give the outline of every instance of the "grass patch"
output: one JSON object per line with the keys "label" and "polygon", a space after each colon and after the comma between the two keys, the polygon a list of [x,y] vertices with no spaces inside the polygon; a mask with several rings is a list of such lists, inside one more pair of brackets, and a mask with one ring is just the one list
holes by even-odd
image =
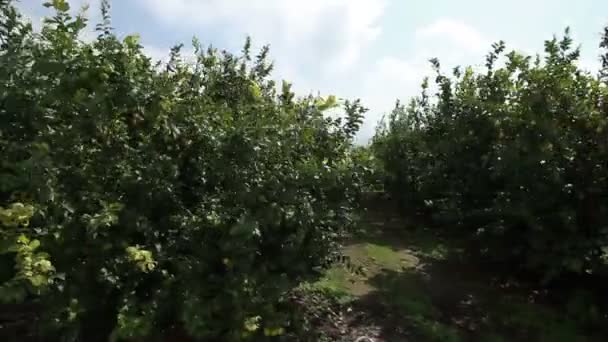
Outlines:
{"label": "grass patch", "polygon": [[379,264],[388,268],[395,268],[399,266],[400,260],[399,254],[393,251],[391,248],[374,244],[365,244],[364,248],[366,256],[375,262]]}
{"label": "grass patch", "polygon": [[398,249],[391,246],[374,243],[360,243],[346,247],[345,254],[351,258],[356,263],[364,267],[369,276],[372,276],[379,273],[383,270],[390,270],[397,271],[416,267],[419,263],[419,259],[410,250]]}
{"label": "grass patch", "polygon": [[360,297],[377,290],[376,287],[368,280],[373,277],[387,270],[394,271],[399,271],[416,267],[419,263],[419,259],[408,251],[400,250],[396,250],[390,247],[372,243],[359,243],[345,247],[344,254],[348,256],[355,265],[362,267],[362,273],[357,273],[340,264],[335,265],[326,271],[323,277],[316,282],[308,285],[318,289],[324,289],[339,293],[343,293],[345,298]]}
{"label": "grass patch", "polygon": [[330,293],[333,298],[339,303],[344,304],[354,300],[353,278],[357,276],[343,267],[335,266],[327,271],[321,279],[314,283],[306,285],[311,289],[318,290],[326,293]]}

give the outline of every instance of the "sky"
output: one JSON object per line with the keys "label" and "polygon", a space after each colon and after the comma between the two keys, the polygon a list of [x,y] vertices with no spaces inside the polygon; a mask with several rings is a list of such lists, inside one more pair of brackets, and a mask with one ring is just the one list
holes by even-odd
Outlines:
{"label": "sky", "polygon": [[[493,42],[504,40],[508,48],[531,54],[542,51],[544,40],[560,34],[569,25],[576,43],[582,47],[581,67],[594,72],[598,67],[598,45],[602,29],[608,22],[608,0],[335,0],[112,0],[113,26],[119,36],[139,33],[145,50],[153,59],[164,59],[170,47],[178,43],[190,44],[194,35],[204,44],[236,52],[240,50],[247,36],[252,36],[254,48],[269,44],[275,65],[274,78],[292,81],[297,94],[335,95],[345,99],[360,99],[369,110],[357,139],[359,143],[366,143],[374,133],[374,128],[381,117],[392,109],[397,98],[405,101],[418,94],[422,78],[431,75],[428,59],[437,57],[446,71],[457,65],[481,65]],[[43,16],[50,14],[40,0],[19,0],[18,7],[37,26]],[[93,24],[99,21],[99,0],[70,0],[70,4],[75,11],[89,3],[88,16]]]}

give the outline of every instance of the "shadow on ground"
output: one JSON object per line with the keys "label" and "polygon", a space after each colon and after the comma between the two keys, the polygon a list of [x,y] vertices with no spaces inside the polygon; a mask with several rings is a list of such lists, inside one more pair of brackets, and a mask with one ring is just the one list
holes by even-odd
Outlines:
{"label": "shadow on ground", "polygon": [[[345,247],[344,252],[350,259],[351,263],[360,267],[364,271],[357,274],[342,266],[337,266],[329,270],[323,279],[313,286],[331,293],[337,298],[342,310],[339,314],[342,326],[336,336],[349,336],[342,339],[334,336],[333,341],[347,341],[355,336],[364,334],[379,341],[445,341],[449,342],[470,341],[545,341],[549,342],[594,341],[608,341],[607,335],[600,335],[597,322],[583,322],[574,314],[536,302],[537,292],[532,288],[497,280],[488,272],[463,259],[461,250],[457,244],[417,225],[407,225],[389,202],[383,206],[370,206],[364,215],[364,226]],[[349,334],[348,329],[362,332]]]}

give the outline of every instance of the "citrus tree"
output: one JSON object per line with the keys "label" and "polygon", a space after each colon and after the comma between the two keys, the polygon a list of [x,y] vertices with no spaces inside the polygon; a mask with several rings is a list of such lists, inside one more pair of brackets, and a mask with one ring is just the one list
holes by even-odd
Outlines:
{"label": "citrus tree", "polygon": [[[386,185],[410,212],[423,212],[472,242],[470,251],[484,260],[504,263],[511,269],[532,271],[547,280],[566,273],[594,273],[603,268],[608,244],[607,159],[608,90],[605,73],[608,63],[604,56],[601,77],[578,68],[579,52],[566,30],[564,38],[545,41],[545,55],[528,56],[514,51],[507,53],[503,42],[495,44],[486,61],[485,70],[475,71],[471,68],[456,68],[450,76],[443,73],[438,60],[431,60],[436,72],[432,88],[425,80],[422,93],[406,106],[398,104],[376,135],[373,147],[387,170]],[[608,30],[601,46],[607,48]],[[430,95],[431,88],[438,90]]]}
{"label": "citrus tree", "polygon": [[[154,63],[144,53],[135,34],[121,40],[112,32],[108,4],[104,2],[96,39],[89,43],[78,39],[88,23],[84,13],[72,16],[67,1],[57,0],[44,4],[56,11],[37,33],[22,19],[10,0],[0,0],[0,206],[0,217],[3,261],[0,300],[7,302],[32,301],[39,305],[48,335],[75,340],[129,340],[150,339],[169,334],[183,334],[206,340],[241,340],[285,333],[289,323],[277,308],[286,292],[307,278],[315,276],[335,252],[340,237],[352,224],[352,209],[359,190],[359,169],[353,167],[351,146],[365,110],[358,101],[343,103],[332,96],[296,98],[288,82],[278,86],[271,78],[272,65],[268,60],[268,47],[253,55],[248,39],[240,55],[204,47],[194,39],[195,61],[190,63],[181,55],[181,45],[172,49],[168,63]],[[327,109],[343,107],[344,116],[326,116]]]}

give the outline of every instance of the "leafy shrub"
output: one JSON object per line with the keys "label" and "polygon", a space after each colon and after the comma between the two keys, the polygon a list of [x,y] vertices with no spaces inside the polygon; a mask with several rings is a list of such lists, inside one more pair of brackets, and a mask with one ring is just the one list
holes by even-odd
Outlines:
{"label": "leafy shrub", "polygon": [[355,167],[358,169],[359,181],[363,191],[368,192],[378,192],[383,191],[383,185],[384,175],[383,168],[379,160],[375,156],[373,150],[368,146],[357,146],[353,149],[352,156]]}
{"label": "leafy shrub", "polygon": [[[571,48],[573,43],[567,32],[563,38],[546,41],[544,58],[527,56],[512,51],[504,56],[505,44],[496,43],[487,58],[485,71],[455,68],[451,77],[443,74],[438,60],[431,61],[436,71],[435,85],[438,92],[430,96],[430,82],[424,81],[422,94],[407,105],[398,104],[376,135],[373,148],[387,169],[386,188],[399,198],[403,208],[428,214],[472,241],[471,251],[487,260],[503,262],[513,269],[525,269],[544,275],[547,280],[566,272],[596,272],[603,263],[605,249],[608,244],[607,166],[608,150],[606,132],[608,121],[608,87],[605,78],[595,76],[578,68],[579,50]],[[602,46],[607,48],[608,32]],[[604,58],[604,75],[608,64]]]}
{"label": "leafy shrub", "polygon": [[228,341],[282,333],[286,323],[276,306],[284,294],[304,279],[315,275],[336,249],[339,237],[351,225],[353,201],[357,196],[360,178],[352,164],[351,145],[365,109],[357,101],[344,103],[345,116],[333,119],[323,112],[339,105],[334,97],[296,99],[287,82],[279,89],[269,77],[272,69],[267,48],[252,56],[248,40],[240,55],[203,47],[194,39],[195,63],[185,63],[178,46],[172,49],[169,62],[155,65],[143,52],[137,36],[127,36],[121,41],[112,32],[107,1],[102,6],[103,22],[97,26],[98,37],[90,43],[78,39],[87,22],[85,15],[70,16],[68,2],[57,0],[45,4],[56,12],[36,34],[7,0],[0,0],[0,181],[3,253],[16,258],[9,267],[17,267],[2,286],[1,301],[33,300],[40,303],[47,327],[64,337],[79,340],[135,339],[158,336],[184,330],[193,337]]}

